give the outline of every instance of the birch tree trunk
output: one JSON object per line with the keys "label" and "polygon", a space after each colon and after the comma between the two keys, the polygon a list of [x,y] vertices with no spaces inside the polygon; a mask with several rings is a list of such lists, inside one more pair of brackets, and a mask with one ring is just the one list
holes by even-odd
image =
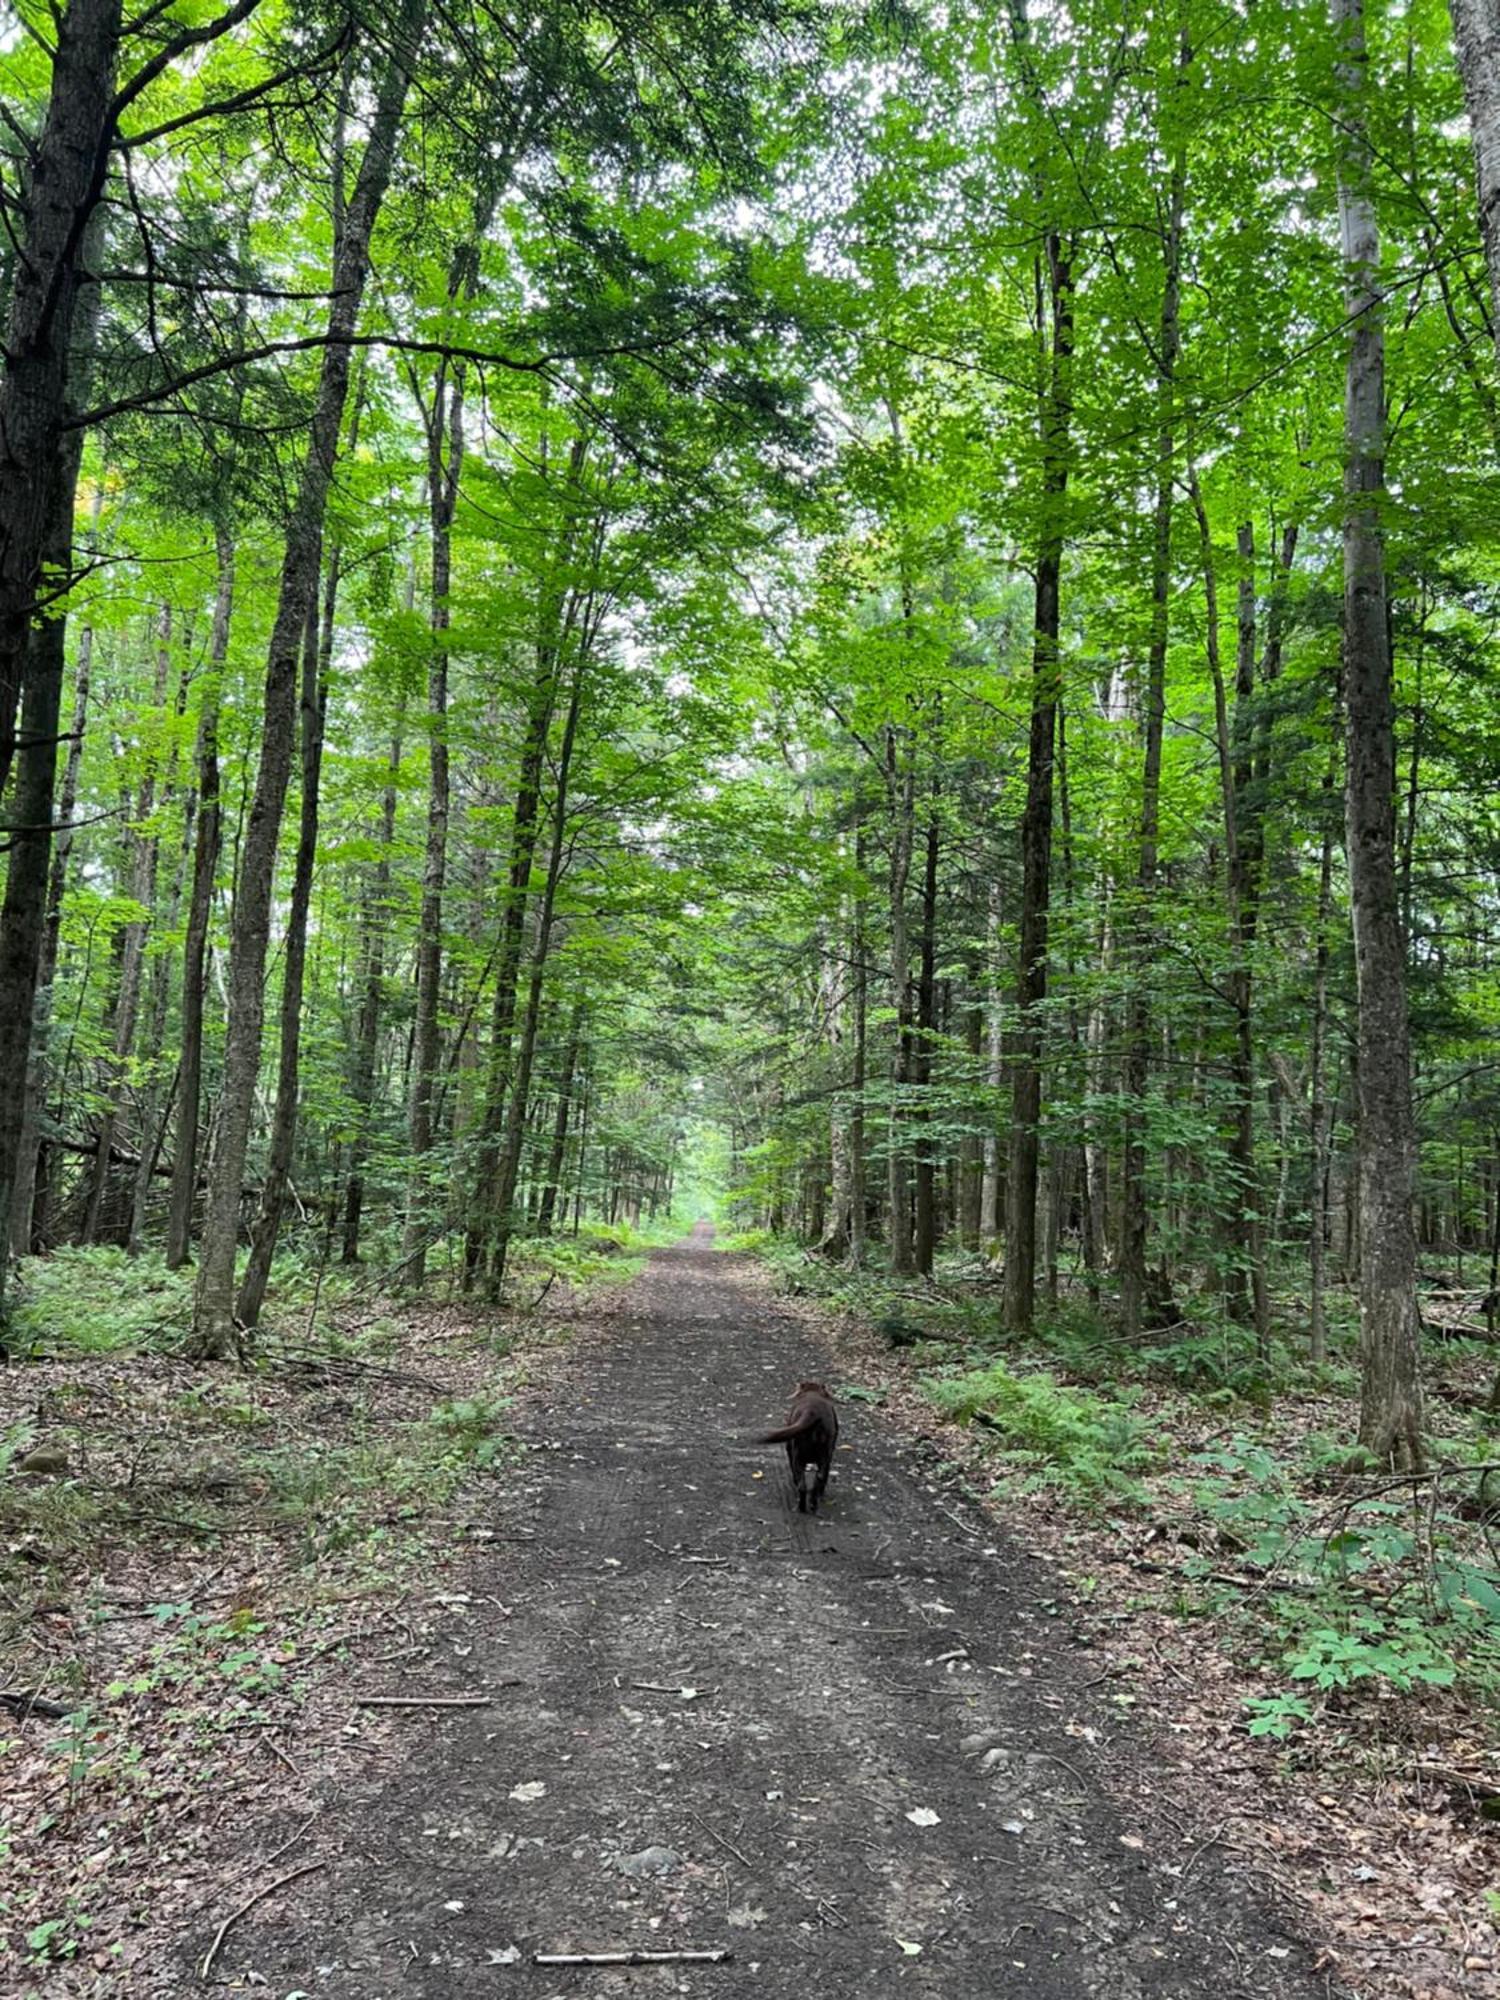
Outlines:
{"label": "birch tree trunk", "polygon": [[1491,292],[1492,320],[1500,343],[1500,0],[1450,0],[1456,55],[1474,146],[1479,220]]}

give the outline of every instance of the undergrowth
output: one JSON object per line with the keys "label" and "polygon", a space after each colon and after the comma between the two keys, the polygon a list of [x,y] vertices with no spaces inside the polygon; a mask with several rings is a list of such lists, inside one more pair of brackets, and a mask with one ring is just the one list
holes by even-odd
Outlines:
{"label": "undergrowth", "polygon": [[[1376,1732],[1400,1723],[1400,1698],[1454,1694],[1493,1714],[1500,1705],[1500,1562],[1478,1516],[1476,1463],[1500,1456],[1500,1423],[1433,1398],[1437,1474],[1426,1487],[1388,1482],[1354,1450],[1356,1312],[1347,1294],[1329,1295],[1330,1358],[1312,1365],[1293,1297],[1283,1301],[1268,1352],[1212,1300],[1191,1300],[1184,1323],[1130,1340],[1080,1290],[1038,1305],[1035,1332],[1017,1340],[1000,1327],[1000,1285],[977,1257],[948,1256],[929,1282],[831,1265],[782,1239],[753,1243],[783,1290],[830,1306],[869,1328],[934,1409],[973,1432],[980,1464],[1010,1491],[1046,1489],[1111,1538],[1105,1551],[1128,1563],[1143,1534],[1172,1561],[1154,1558],[1142,1568],[1167,1580],[1154,1592],[1159,1607],[1210,1624],[1259,1692],[1246,1696],[1245,1723],[1253,1734],[1287,1738],[1315,1726],[1346,1728],[1357,1714]],[[1442,1365],[1480,1377],[1494,1364],[1492,1350],[1445,1342]]]}
{"label": "undergrowth", "polygon": [[1060,1487],[1082,1500],[1127,1499],[1138,1503],[1144,1496],[1133,1475],[1149,1469],[1160,1455],[1147,1438],[1147,1425],[1126,1403],[1062,1385],[1050,1372],[1016,1375],[998,1362],[983,1368],[925,1379],[923,1389],[938,1410],[957,1421],[980,1423],[996,1440],[1000,1460],[1030,1476],[1032,1483]]}
{"label": "undergrowth", "polygon": [[[0,1687],[39,1695],[67,1712],[10,1727],[0,1710],[0,1790],[28,1801],[21,1819],[0,1817],[0,1850],[19,1841],[19,1866],[0,1890],[0,1948],[39,1968],[112,1947],[100,1931],[108,1894],[85,1870],[44,1898],[34,1844],[85,1820],[99,1835],[149,1822],[165,1841],[177,1766],[189,1761],[199,1779],[243,1760],[259,1728],[292,1726],[314,1683],[313,1666],[414,1588],[429,1589],[448,1564],[461,1564],[464,1499],[514,1461],[509,1405],[525,1364],[523,1315],[424,1313],[358,1298],[359,1277],[310,1270],[293,1252],[278,1268],[266,1321],[242,1363],[198,1365],[183,1357],[193,1279],[114,1251],[68,1252],[26,1264],[12,1368],[0,1373]],[[631,1260],[601,1244],[593,1253],[613,1267]]]}

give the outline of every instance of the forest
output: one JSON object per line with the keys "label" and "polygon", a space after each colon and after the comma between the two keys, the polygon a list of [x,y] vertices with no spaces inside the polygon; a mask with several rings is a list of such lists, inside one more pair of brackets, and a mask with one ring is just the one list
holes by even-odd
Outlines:
{"label": "forest", "polygon": [[[61,1472],[67,1414],[35,1371],[146,1350],[206,1395],[271,1366],[288,1329],[354,1301],[496,1323],[709,1215],[795,1299],[865,1316],[896,1363],[912,1353],[941,1408],[1036,1452],[1039,1420],[1154,1370],[1234,1427],[1334,1394],[1319,1471],[1406,1519],[1429,1504],[1422,1616],[1436,1621],[1434,1519],[1472,1540],[1444,1604],[1490,1661],[1500,1609],[1487,1482],[1500,1396],[1500,737],[1500,30],[1491,1],[976,0],[568,0],[517,12],[500,1],[8,0],[0,19],[0,1101],[1,1476]],[[1383,1685],[1448,1684],[1415,1639]],[[1273,1737],[1308,1718],[1271,1697]]]}

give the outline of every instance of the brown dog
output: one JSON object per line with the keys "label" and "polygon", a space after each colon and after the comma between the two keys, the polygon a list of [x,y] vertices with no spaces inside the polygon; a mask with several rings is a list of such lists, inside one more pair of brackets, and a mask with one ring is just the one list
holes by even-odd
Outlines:
{"label": "brown dog", "polygon": [[761,1444],[785,1443],[800,1512],[816,1511],[818,1501],[827,1486],[832,1458],[839,1431],[838,1417],[826,1385],[815,1381],[801,1381],[783,1426],[761,1437]]}

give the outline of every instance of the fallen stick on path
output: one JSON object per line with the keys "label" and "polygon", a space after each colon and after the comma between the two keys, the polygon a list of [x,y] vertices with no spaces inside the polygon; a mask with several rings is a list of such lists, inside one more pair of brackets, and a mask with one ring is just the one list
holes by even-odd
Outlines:
{"label": "fallen stick on path", "polygon": [[741,1851],[720,1834],[696,1812],[692,1812],[691,1816],[715,1841],[738,1860],[747,1870],[751,1870],[751,1864]]}
{"label": "fallen stick on path", "polygon": [[366,1707],[413,1708],[442,1707],[472,1707],[493,1705],[494,1697],[489,1695],[442,1696],[437,1695],[419,1695],[415,1696],[354,1696],[355,1705]]}
{"label": "fallen stick on path", "polygon": [[257,1892],[223,1920],[205,1956],[200,1969],[200,1980],[207,1981],[215,1959],[230,1928],[260,1902],[292,1882],[321,1869],[326,1865],[323,1861],[314,1861],[288,1873]]}
{"label": "fallen stick on path", "polygon": [[533,1953],[532,1962],[537,1965],[558,1966],[632,1966],[652,1964],[699,1963],[719,1963],[731,1961],[734,1953],[727,1949],[708,1950],[632,1950],[574,1953]]}

